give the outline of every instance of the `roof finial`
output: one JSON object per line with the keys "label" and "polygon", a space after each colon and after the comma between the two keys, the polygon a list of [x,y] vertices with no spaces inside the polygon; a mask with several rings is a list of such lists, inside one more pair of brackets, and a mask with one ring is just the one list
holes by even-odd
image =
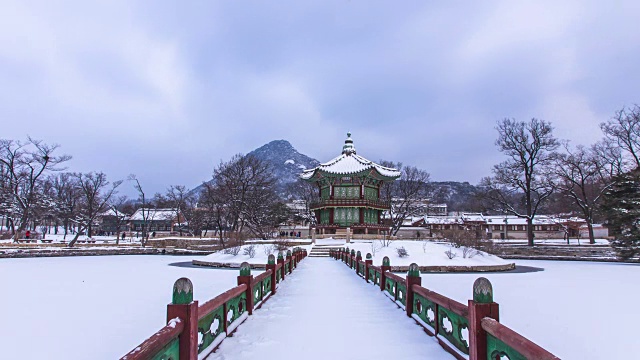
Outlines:
{"label": "roof finial", "polygon": [[353,140],[351,138],[351,132],[347,132],[347,139],[345,140],[345,144],[343,147],[343,149],[342,154],[351,155],[351,154],[355,154],[356,152],[355,148],[353,144]]}

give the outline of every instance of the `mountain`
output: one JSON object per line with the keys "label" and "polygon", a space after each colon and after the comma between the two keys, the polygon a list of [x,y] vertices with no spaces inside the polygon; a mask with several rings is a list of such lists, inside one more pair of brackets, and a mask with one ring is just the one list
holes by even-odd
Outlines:
{"label": "mountain", "polygon": [[317,167],[320,163],[319,161],[306,155],[299,153],[287,140],[274,140],[252,151],[248,154],[267,162],[272,166],[275,175],[278,180],[278,185],[282,190],[288,184],[296,181],[303,170]]}
{"label": "mountain", "polygon": [[[308,156],[300,153],[286,140],[274,140],[250,152],[246,155],[251,155],[270,164],[278,181],[277,185],[280,192],[283,193],[288,184],[296,181],[303,170],[313,168],[319,165],[319,161]],[[200,193],[203,185],[200,185],[189,192],[195,194]]]}

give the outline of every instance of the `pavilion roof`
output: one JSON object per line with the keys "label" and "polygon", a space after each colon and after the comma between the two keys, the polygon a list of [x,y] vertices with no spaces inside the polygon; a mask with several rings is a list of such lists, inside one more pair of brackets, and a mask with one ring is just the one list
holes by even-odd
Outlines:
{"label": "pavilion roof", "polygon": [[350,133],[348,133],[348,137],[343,148],[342,154],[335,158],[312,169],[305,170],[300,176],[303,179],[307,180],[312,178],[317,171],[321,171],[327,173],[342,175],[356,174],[367,170],[374,169],[381,175],[385,177],[394,178],[400,177],[401,173],[396,169],[382,166],[361,156],[357,155]]}

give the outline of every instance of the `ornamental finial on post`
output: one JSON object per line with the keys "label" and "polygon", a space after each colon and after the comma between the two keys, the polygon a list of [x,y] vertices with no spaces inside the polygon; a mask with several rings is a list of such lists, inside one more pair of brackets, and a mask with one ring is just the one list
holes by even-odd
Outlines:
{"label": "ornamental finial on post", "polygon": [[275,256],[273,254],[269,254],[268,259],[268,264],[272,265],[275,264]]}
{"label": "ornamental finial on post", "polygon": [[243,262],[240,267],[240,276],[250,276],[251,274],[251,268],[249,263],[247,262]]}
{"label": "ornamental finial on post", "polygon": [[408,276],[413,277],[420,277],[420,271],[419,266],[415,263],[411,263],[408,270]]}
{"label": "ornamental finial on post", "polygon": [[386,256],[383,258],[382,265],[385,266],[390,266],[390,260],[388,256]]}
{"label": "ornamental finial on post", "polygon": [[480,277],[474,282],[473,287],[473,301],[477,303],[493,303],[493,292],[492,285],[489,280],[483,277]]}
{"label": "ornamental finial on post", "polygon": [[173,289],[172,304],[190,304],[193,300],[193,285],[190,279],[184,277],[179,279],[174,283]]}
{"label": "ornamental finial on post", "polygon": [[372,258],[372,257],[371,253],[367,253],[366,255],[366,259],[369,260],[373,259]]}

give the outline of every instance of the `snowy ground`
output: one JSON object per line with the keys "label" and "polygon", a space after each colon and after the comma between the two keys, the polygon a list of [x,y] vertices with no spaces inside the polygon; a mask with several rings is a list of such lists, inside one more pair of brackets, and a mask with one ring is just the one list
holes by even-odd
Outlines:
{"label": "snowy ground", "polygon": [[[254,244],[241,246],[237,255],[223,251],[219,251],[201,258],[197,258],[198,260],[215,263],[228,264],[235,267],[239,267],[241,263],[246,262],[250,264],[266,264],[268,259],[268,254],[273,254],[277,257],[278,252],[275,245],[271,244],[261,244],[258,243]],[[245,253],[245,250],[250,248],[252,246],[255,253],[253,257]],[[310,252],[312,245],[301,245],[299,246],[295,246],[305,249]],[[286,256],[286,252],[285,250],[283,255]],[[293,246],[288,248],[292,250]]]}
{"label": "snowy ground", "polygon": [[[588,238],[582,238],[580,239],[572,238],[568,241],[565,239],[539,239],[535,238],[535,244],[540,245],[574,245],[578,246],[587,245],[610,245],[610,241],[606,239],[598,238],[594,239],[595,244],[590,244]],[[516,240],[512,239],[506,240],[494,239],[492,242],[502,244],[523,245],[527,245],[527,239],[522,239]]]}
{"label": "snowy ground", "polygon": [[[505,260],[497,256],[486,253],[473,250],[474,256],[465,258],[463,254],[463,248],[453,248],[449,243],[429,241],[413,241],[399,240],[393,241],[388,247],[382,247],[380,241],[354,240],[344,246],[361,252],[363,259],[365,258],[367,253],[371,253],[373,257],[373,265],[382,265],[382,260],[385,255],[389,257],[391,266],[407,266],[413,263],[423,266],[465,266],[496,265],[509,264],[514,262]],[[397,249],[403,246],[409,255],[405,257],[399,257]],[[451,259],[444,253],[449,250],[456,256]]]}
{"label": "snowy ground", "polygon": [[[94,257],[0,259],[0,287],[6,291],[0,299],[3,319],[0,323],[0,344],[3,350],[2,359],[118,359],[165,324],[166,304],[170,301],[173,282],[182,275],[193,279],[196,299],[208,299],[236,285],[237,270],[174,267],[166,265],[176,262],[188,262],[194,257],[162,256],[106,256]],[[640,323],[640,312],[631,310],[619,316],[623,309],[635,309],[639,292],[636,281],[640,276],[640,266],[620,263],[529,261],[516,260],[516,264],[545,268],[542,272],[481,274],[492,280],[503,323],[530,338],[563,359],[595,359],[628,358],[637,351],[635,325]],[[299,318],[326,314],[326,326],[322,336],[302,341],[309,347],[316,343],[332,344],[324,340],[347,325],[337,321],[329,314],[341,306],[361,305],[360,300],[346,288],[341,288],[339,301],[307,307],[308,314],[295,312]],[[480,274],[425,274],[422,285],[465,303],[470,298],[472,283]],[[316,290],[330,290],[345,285],[325,275],[319,266],[328,259],[307,258],[301,264],[312,271],[311,280]],[[278,303],[277,297],[287,292],[298,293],[296,286],[287,291],[284,282],[281,294],[268,301],[255,315],[276,321],[283,313],[277,306],[289,306],[293,312],[295,303]],[[375,306],[376,312],[368,310],[366,317],[357,318],[357,322],[373,327],[378,309],[387,317],[386,309],[391,309],[402,317],[391,301],[385,299],[389,308]],[[238,338],[252,326],[260,326],[254,318],[239,328]],[[290,324],[291,332],[306,322],[300,320]],[[301,301],[314,302],[313,298],[298,292]],[[431,339],[421,333],[418,348]],[[337,269],[348,269],[343,264],[331,259]],[[290,279],[296,279],[305,268],[301,266]],[[344,337],[352,340],[360,338],[351,332]],[[292,344],[279,348],[284,355]],[[352,273],[355,283],[366,284]],[[367,359],[380,359],[384,357],[373,355]],[[304,357],[306,349],[297,354]],[[280,327],[277,331],[290,331]],[[375,343],[369,340],[367,347]]]}

